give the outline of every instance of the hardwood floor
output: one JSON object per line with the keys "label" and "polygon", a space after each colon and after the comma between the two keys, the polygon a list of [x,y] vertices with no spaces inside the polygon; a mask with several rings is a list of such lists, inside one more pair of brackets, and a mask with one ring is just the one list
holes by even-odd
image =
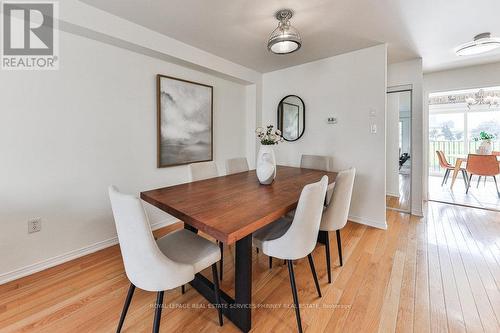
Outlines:
{"label": "hardwood floor", "polygon": [[[295,271],[304,329],[310,332],[500,332],[500,213],[437,203],[428,203],[427,217],[423,219],[394,211],[387,211],[388,231],[380,230],[349,222],[342,232],[345,265],[339,268],[334,236],[332,236],[333,283],[329,285],[326,277],[324,248],[319,244],[313,254],[324,297],[318,298],[307,260],[298,261]],[[33,275],[0,286],[0,332],[114,332],[129,284],[124,274],[119,248],[115,246]],[[253,298],[256,307],[253,311],[253,332],[296,332],[296,324],[288,276],[287,268],[276,260],[272,270],[268,269],[267,256],[254,253]],[[161,327],[162,332],[239,332],[227,319],[222,327],[218,327],[216,311],[196,292],[189,286],[184,296],[179,289],[166,292]],[[149,332],[152,328],[154,293],[137,290],[132,301],[122,332]],[[225,271],[222,288],[232,295],[234,247],[225,248]],[[160,230],[157,235],[170,231],[178,225]],[[208,269],[204,275],[211,277]]]}
{"label": "hardwood floor", "polygon": [[492,178],[490,176],[485,183],[484,176],[479,183],[477,182],[478,177],[474,176],[468,193],[465,193],[465,184],[460,174],[456,180],[453,189],[450,188],[451,176],[446,185],[441,186],[442,176],[430,176],[428,182],[429,200],[451,203],[473,207],[482,208],[500,211],[500,199],[497,194],[495,185]]}
{"label": "hardwood floor", "polygon": [[411,184],[410,178],[410,174],[399,174],[399,190],[400,196],[398,197],[393,196],[389,195],[386,195],[386,208],[393,208],[408,211],[410,210],[410,201],[411,189],[410,182]]}

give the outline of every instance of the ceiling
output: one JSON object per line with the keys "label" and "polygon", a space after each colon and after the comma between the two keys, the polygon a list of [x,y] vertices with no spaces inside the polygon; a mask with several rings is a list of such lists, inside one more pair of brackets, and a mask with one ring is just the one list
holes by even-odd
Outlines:
{"label": "ceiling", "polygon": [[[500,36],[500,1],[494,0],[309,0],[268,0],[264,1],[246,0],[80,0],[83,2],[234,62],[261,72],[267,72],[324,58],[383,43],[388,43],[388,57],[390,63],[421,57],[426,72],[491,62],[500,61],[500,50],[485,55],[465,58],[456,56],[453,51],[456,46],[470,40],[478,33],[491,32],[493,36]],[[267,38],[277,24],[273,14],[280,8],[292,8],[296,13],[290,22],[302,33],[303,47],[296,53],[281,56],[270,54],[266,47]]]}

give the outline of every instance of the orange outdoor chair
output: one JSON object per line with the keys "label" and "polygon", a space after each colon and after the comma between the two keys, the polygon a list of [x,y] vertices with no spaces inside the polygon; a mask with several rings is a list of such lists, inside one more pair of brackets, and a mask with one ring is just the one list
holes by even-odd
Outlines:
{"label": "orange outdoor chair", "polygon": [[[443,151],[436,151],[439,160],[439,164],[441,168],[443,168],[446,170],[443,179],[441,186],[443,186],[447,181],[449,177],[450,171],[454,169],[454,166],[450,164],[447,160]],[[465,169],[461,167],[460,170],[464,179],[465,185],[467,190],[468,185],[468,181],[466,169]]]}
{"label": "orange outdoor chair", "polygon": [[466,192],[467,194],[470,187],[470,183],[473,175],[481,176],[485,177],[485,178],[489,176],[493,177],[495,184],[498,197],[500,198],[500,194],[497,183],[496,176],[500,174],[500,165],[495,155],[485,155],[469,154],[467,161],[467,171],[470,175]]}

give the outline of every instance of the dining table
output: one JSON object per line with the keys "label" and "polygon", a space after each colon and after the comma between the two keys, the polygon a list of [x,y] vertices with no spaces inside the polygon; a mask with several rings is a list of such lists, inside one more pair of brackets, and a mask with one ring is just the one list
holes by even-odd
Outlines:
{"label": "dining table", "polygon": [[[263,185],[259,183],[255,170],[248,171],[172,186],[141,192],[141,199],[184,222],[184,228],[196,233],[199,231],[227,245],[235,244],[235,258],[234,299],[221,289],[221,305],[224,316],[236,325],[242,332],[249,332],[252,326],[251,314],[254,306],[252,302],[252,233],[279,219],[290,211],[296,208],[303,186],[318,181],[326,174],[332,184],[335,180],[337,173],[289,166],[277,166],[276,177],[271,185]],[[215,304],[215,297],[213,293],[213,283],[203,275],[198,273],[190,284],[211,303]]]}
{"label": "dining table", "polygon": [[[468,155],[460,154],[449,154],[450,157],[455,157],[456,160],[455,163],[452,176],[452,180],[450,185],[450,189],[453,189],[454,184],[460,170],[463,164],[467,162],[467,159]],[[494,156],[497,156],[497,160],[500,159],[500,156],[496,155]]]}

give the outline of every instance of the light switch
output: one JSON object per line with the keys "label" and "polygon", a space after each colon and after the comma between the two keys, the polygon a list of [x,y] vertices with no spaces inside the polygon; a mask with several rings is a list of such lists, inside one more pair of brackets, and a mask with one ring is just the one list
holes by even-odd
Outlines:
{"label": "light switch", "polygon": [[376,134],[377,132],[377,125],[375,124],[371,124],[370,128],[371,134]]}

